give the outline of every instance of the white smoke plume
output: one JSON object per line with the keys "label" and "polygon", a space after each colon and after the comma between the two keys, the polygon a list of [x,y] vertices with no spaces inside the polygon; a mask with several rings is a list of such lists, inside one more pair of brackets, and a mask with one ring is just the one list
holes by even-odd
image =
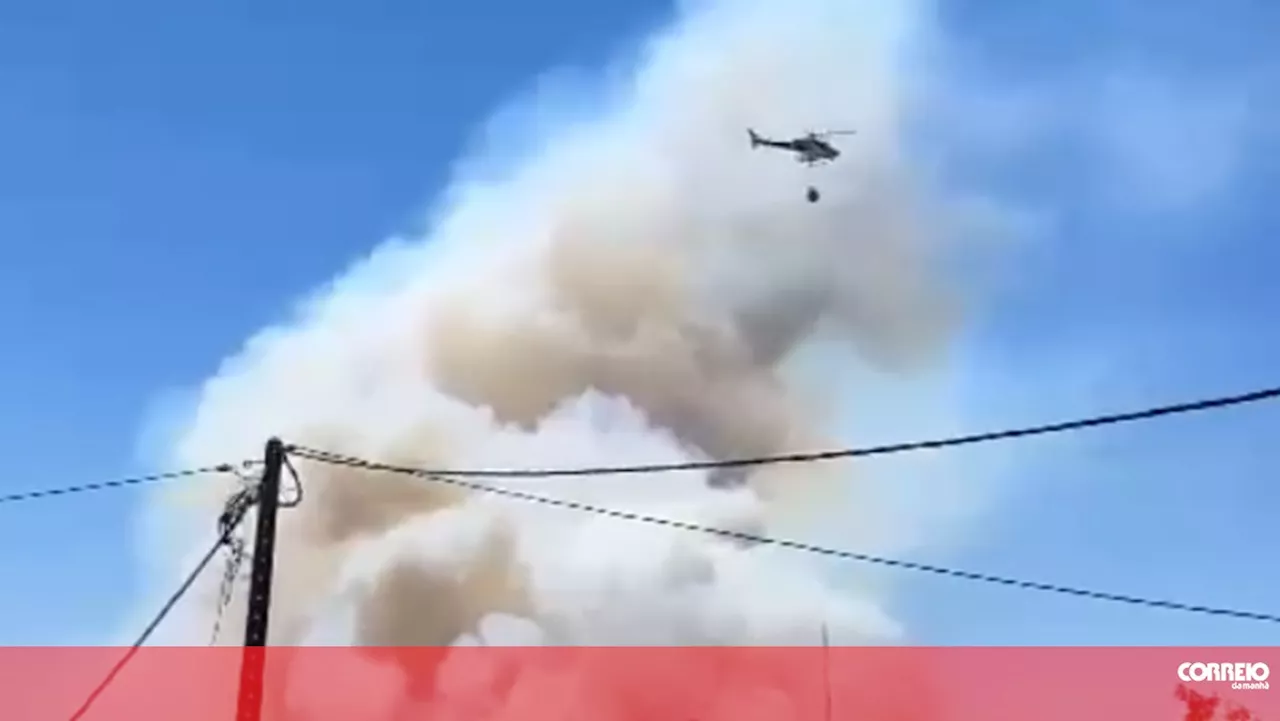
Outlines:
{"label": "white smoke plume", "polygon": [[[949,203],[912,162],[905,138],[916,85],[909,74],[928,30],[925,9],[914,3],[837,0],[718,0],[687,5],[669,27],[646,43],[636,68],[609,90],[607,107],[545,132],[534,151],[480,181],[460,175],[425,238],[391,243],[311,300],[296,320],[262,333],[203,387],[194,416],[172,450],[181,466],[257,456],[267,436],[338,453],[421,467],[540,467],[663,462],[820,449],[847,443],[832,432],[834,419],[868,409],[798,391],[801,386],[821,389],[844,355],[796,371],[790,361],[817,340],[876,367],[905,372],[939,359],[961,314],[938,266],[963,235]],[[298,461],[307,495],[299,508],[282,511],[271,639],[272,644],[441,645],[462,644],[815,644],[824,621],[839,644],[893,641],[902,633],[870,588],[834,588],[814,562],[793,553],[472,494],[410,478]],[[758,468],[738,488],[715,488],[705,473],[514,481],[524,490],[616,508],[759,532],[883,543],[874,530],[894,526],[893,506],[848,464]],[[809,170],[784,153],[750,150],[745,128],[781,137],[815,129],[855,128],[836,164]],[[164,497],[165,514],[185,505],[206,524],[230,490],[223,484]],[[223,642],[238,643],[246,583],[241,583],[223,626]],[[213,577],[187,632],[206,634],[217,596]],[[822,202],[805,202],[807,184],[821,187]]]}

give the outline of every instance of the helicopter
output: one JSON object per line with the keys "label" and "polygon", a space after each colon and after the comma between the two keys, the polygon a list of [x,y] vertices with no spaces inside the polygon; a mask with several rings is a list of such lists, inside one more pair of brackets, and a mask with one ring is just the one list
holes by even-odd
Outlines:
{"label": "helicopter", "polygon": [[[851,135],[857,132],[850,130],[845,131],[809,132],[800,137],[789,140],[775,140],[762,137],[749,127],[748,134],[752,148],[765,147],[793,151],[796,155],[797,161],[811,167],[817,164],[834,161],[842,153],[826,139],[835,135]],[[810,186],[807,190],[806,196],[810,203],[815,202],[821,197],[816,187]]]}

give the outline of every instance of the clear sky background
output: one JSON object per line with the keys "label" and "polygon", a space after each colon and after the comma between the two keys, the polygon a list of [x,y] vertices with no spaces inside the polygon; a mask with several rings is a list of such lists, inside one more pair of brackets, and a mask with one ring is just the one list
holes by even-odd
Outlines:
{"label": "clear sky background", "polygon": [[[198,383],[248,336],[389,234],[410,228],[476,124],[545,69],[566,65],[597,66],[622,44],[664,19],[671,8],[651,0],[433,3],[316,1],[293,9],[241,1],[201,4],[132,0],[106,3],[12,0],[0,4],[0,394],[0,493],[144,473],[137,435],[166,389]],[[1011,260],[1017,281],[977,316],[957,363],[1020,391],[1004,399],[1012,425],[1280,383],[1279,162],[1280,50],[1268,50],[1280,30],[1280,5],[1262,1],[1170,2],[960,0],[942,5],[944,23],[987,74],[1053,105],[1053,124],[1031,117],[1016,127],[1035,136],[1014,157],[959,166],[1040,209],[1046,241]],[[1280,403],[1093,434],[1041,455],[976,537],[925,558],[992,572],[1279,613]],[[127,615],[141,585],[132,547],[140,493],[112,491],[0,507],[0,644],[98,642]],[[1280,643],[1280,628],[921,578],[904,582],[896,608],[920,639],[942,643]]]}

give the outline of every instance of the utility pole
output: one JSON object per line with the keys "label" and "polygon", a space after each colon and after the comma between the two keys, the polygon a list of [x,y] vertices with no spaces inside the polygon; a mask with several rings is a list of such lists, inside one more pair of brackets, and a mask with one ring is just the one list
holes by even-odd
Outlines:
{"label": "utility pole", "polygon": [[280,439],[272,437],[265,446],[264,467],[257,495],[257,520],[252,557],[251,577],[236,721],[260,721],[262,709],[268,624],[272,583],[277,514],[280,504],[281,473],[285,460],[284,446]]}

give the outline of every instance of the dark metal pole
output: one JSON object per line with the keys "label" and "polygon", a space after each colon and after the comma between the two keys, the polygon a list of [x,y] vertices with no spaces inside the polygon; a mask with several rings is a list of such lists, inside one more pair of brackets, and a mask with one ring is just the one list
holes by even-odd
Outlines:
{"label": "dark metal pole", "polygon": [[252,557],[251,582],[249,594],[243,658],[236,721],[259,721],[261,717],[264,682],[265,660],[273,569],[277,514],[279,506],[282,467],[284,463],[284,446],[278,438],[270,438],[265,447],[264,468],[257,496],[257,522]]}

